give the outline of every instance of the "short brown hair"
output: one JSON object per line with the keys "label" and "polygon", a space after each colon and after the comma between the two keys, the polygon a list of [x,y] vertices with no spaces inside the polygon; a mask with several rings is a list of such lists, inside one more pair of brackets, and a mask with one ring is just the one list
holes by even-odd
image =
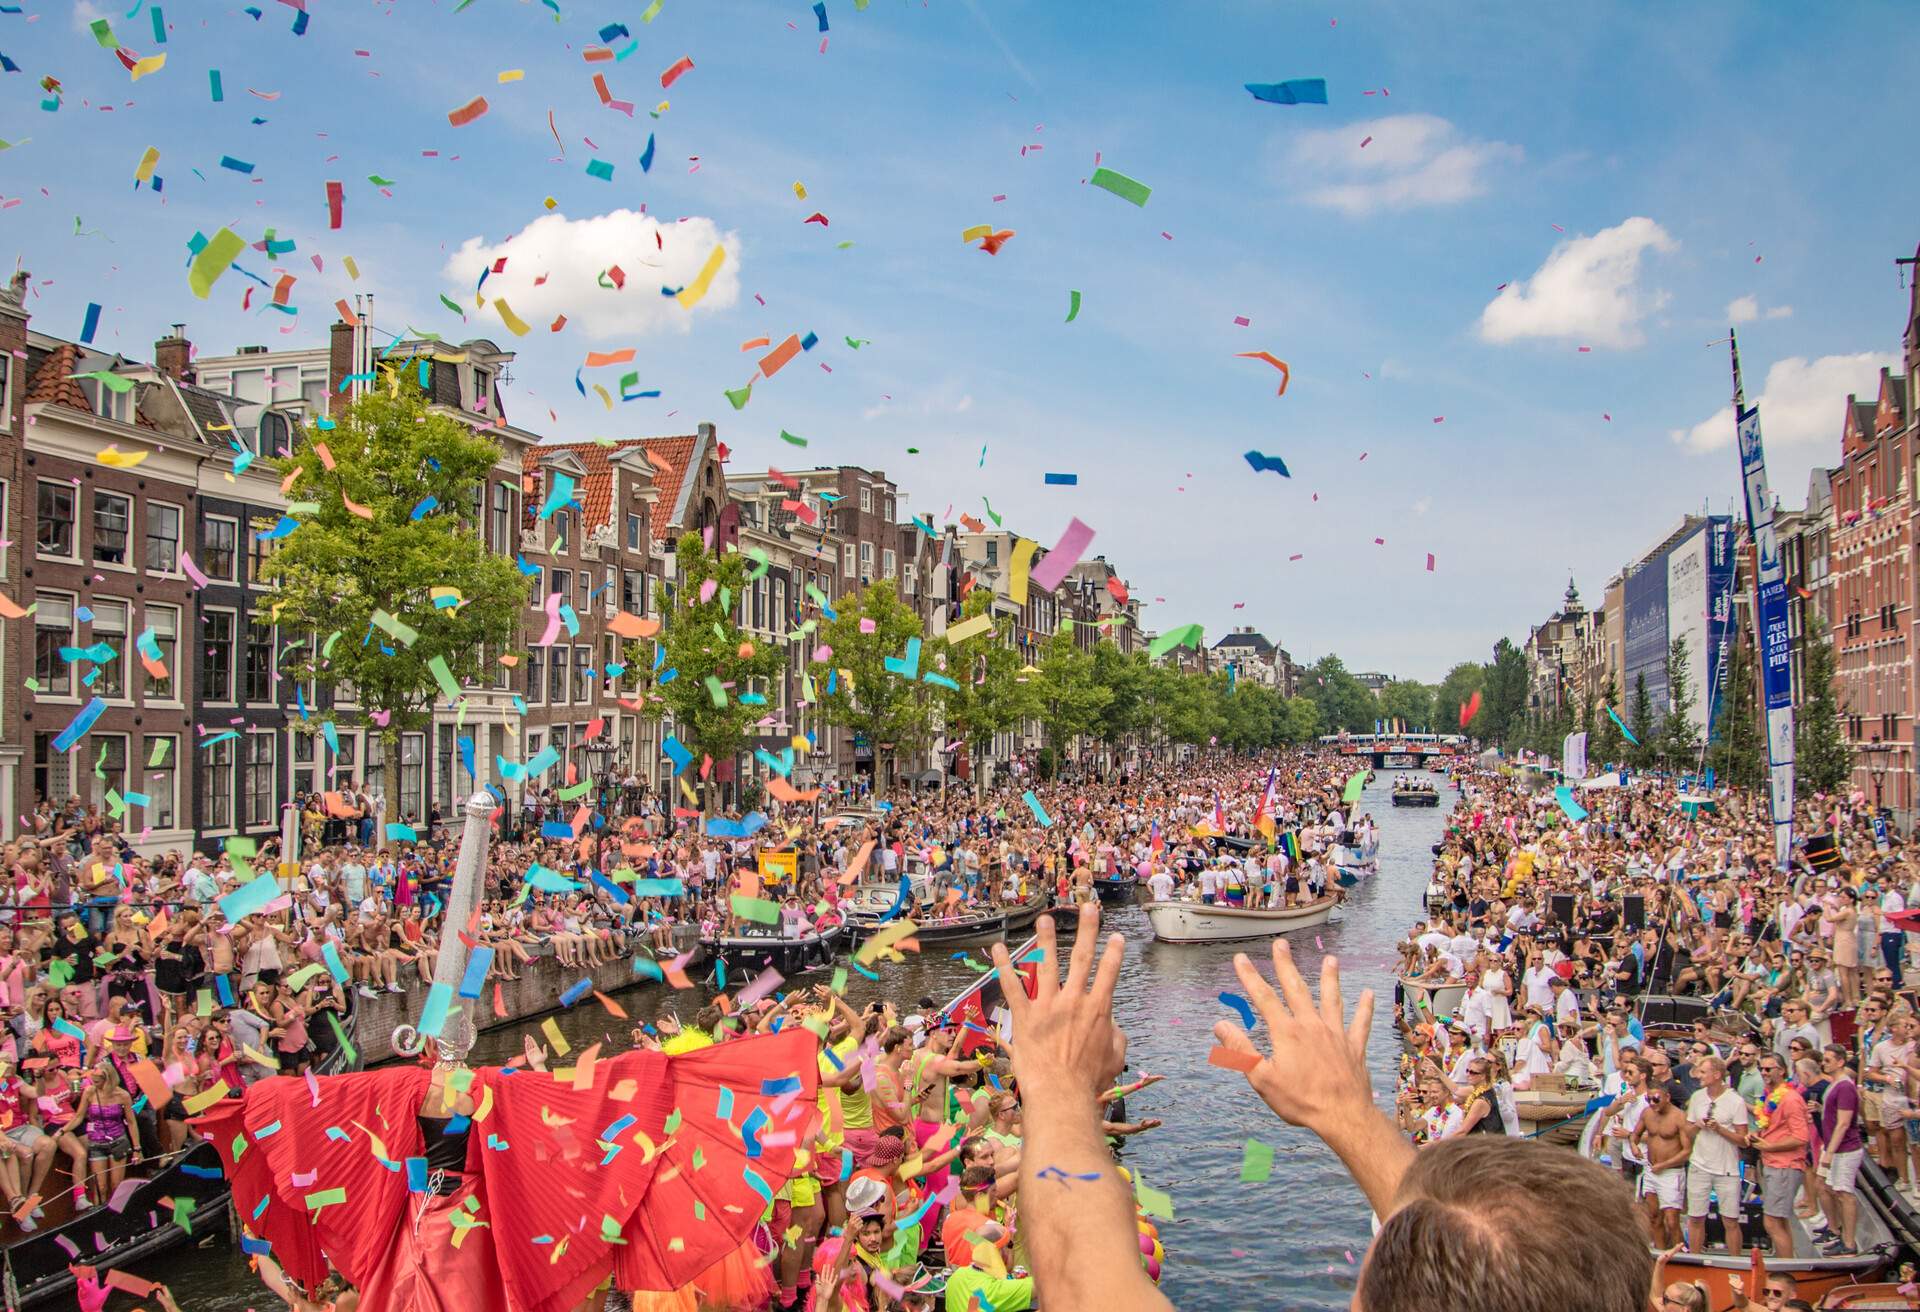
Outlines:
{"label": "short brown hair", "polygon": [[1631,1196],[1621,1177],[1560,1147],[1501,1136],[1472,1135],[1445,1141],[1421,1151],[1402,1179],[1394,1212],[1386,1219],[1369,1250],[1355,1305],[1367,1312],[1430,1312],[1435,1307],[1498,1308],[1505,1312],[1646,1312],[1654,1262],[1635,1215]]}

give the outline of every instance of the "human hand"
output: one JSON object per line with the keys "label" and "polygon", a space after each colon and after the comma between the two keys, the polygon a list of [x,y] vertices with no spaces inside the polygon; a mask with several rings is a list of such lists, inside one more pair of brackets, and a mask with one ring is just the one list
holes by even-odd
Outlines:
{"label": "human hand", "polygon": [[[1327,1136],[1372,1114],[1371,1085],[1365,1050],[1375,1002],[1371,989],[1361,992],[1350,1023],[1345,1021],[1337,958],[1324,958],[1318,1005],[1293,962],[1287,941],[1275,938],[1271,951],[1279,994],[1268,984],[1245,954],[1235,954],[1234,968],[1246,994],[1267,1026],[1273,1051],[1245,1074],[1251,1086],[1280,1118]],[[1248,1033],[1234,1022],[1220,1021],[1213,1028],[1221,1043],[1235,1052],[1259,1055]]]}
{"label": "human hand", "polygon": [[1057,981],[1056,927],[1050,914],[1041,917],[1036,928],[1040,957],[1035,997],[1029,999],[1004,943],[993,944],[992,954],[1013,1023],[1015,1077],[1025,1091],[1046,1088],[1083,1093],[1091,1098],[1112,1087],[1125,1062],[1126,1038],[1111,1019],[1112,998],[1124,955],[1124,938],[1114,933],[1102,946],[1096,972],[1092,944],[1098,930],[1099,906],[1089,903],[1080,908],[1076,937],[1064,986]]}

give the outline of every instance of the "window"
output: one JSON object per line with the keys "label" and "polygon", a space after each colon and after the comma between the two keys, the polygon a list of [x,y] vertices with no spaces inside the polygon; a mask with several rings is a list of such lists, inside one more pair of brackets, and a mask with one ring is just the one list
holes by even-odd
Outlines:
{"label": "window", "polygon": [[377,734],[370,734],[367,743],[365,778],[366,792],[375,799],[383,798],[385,791],[385,740]]}
{"label": "window", "polygon": [[60,648],[74,645],[74,603],[71,597],[38,592],[34,614],[35,632],[34,676],[39,696],[72,696],[73,688],[71,667],[60,655]]}
{"label": "window", "polygon": [[578,704],[589,704],[594,701],[593,682],[594,673],[592,647],[583,645],[574,648],[574,702]]}
{"label": "window", "polygon": [[235,740],[229,739],[207,747],[200,752],[200,790],[204,805],[204,822],[209,829],[220,830],[233,828],[235,769]]}
{"label": "window", "polygon": [[146,503],[145,542],[145,564],[149,573],[173,573],[177,571],[180,551],[182,513],[179,507],[150,501]]}
{"label": "window", "polygon": [[458,746],[459,731],[454,725],[436,725],[437,747],[435,758],[434,796],[448,824],[453,822],[454,786],[456,772],[464,769]]}
{"label": "window", "polygon": [[144,697],[149,700],[179,700],[174,680],[178,645],[179,611],[174,607],[149,604],[144,609],[144,620],[153,642],[160,652],[156,662],[166,670],[164,677],[155,675],[150,669],[145,672]]}
{"label": "window", "polygon": [[235,519],[207,516],[203,523],[202,553],[199,563],[204,573],[210,578],[232,582],[235,578],[238,526]]}
{"label": "window", "polygon": [[861,486],[859,496],[860,508],[863,513],[871,513],[873,506],[873,495],[871,486]]}
{"label": "window", "polygon": [[843,554],[844,560],[843,573],[850,578],[854,576],[857,568],[856,554],[857,548],[853,543],[847,543],[844,548]]}
{"label": "window", "polygon": [[176,768],[177,738],[172,735],[149,735],[144,739],[141,758],[144,763],[139,785],[135,790],[149,798],[144,815],[145,823],[157,830],[174,828],[176,821],[177,807]]}
{"label": "window", "polygon": [[11,366],[12,362],[10,357],[0,356],[0,431],[11,431],[11,384],[13,373]]}
{"label": "window", "polygon": [[243,699],[249,702],[275,702],[275,656],[276,636],[274,626],[257,618],[249,618],[243,666]]}
{"label": "window", "polygon": [[985,563],[988,568],[997,567],[998,561],[998,539],[985,542]]}
{"label": "window", "polygon": [[514,531],[514,494],[507,483],[494,483],[491,492],[492,548],[499,553],[510,553],[518,549],[517,536]]}
{"label": "window", "polygon": [[92,558],[94,562],[122,566],[129,564],[129,543],[131,535],[132,506],[129,497],[96,489],[93,495],[93,525]]}
{"label": "window", "polygon": [[859,545],[859,573],[863,580],[871,576],[873,567],[873,543],[863,541]]}
{"label": "window", "polygon": [[95,734],[89,739],[99,745],[94,748],[95,764],[89,780],[93,796],[105,804],[106,795],[110,790],[120,793],[123,797],[129,786],[127,771],[128,738],[122,734]]}
{"label": "window", "polygon": [[548,570],[549,594],[558,596],[564,601],[570,600],[572,584],[572,574],[570,570],[558,568],[552,568]]}
{"label": "window", "polygon": [[425,735],[421,733],[402,733],[400,741],[399,782],[399,808],[402,818],[410,822],[421,820],[425,814]]}
{"label": "window", "polygon": [[73,486],[43,480],[38,483],[37,500],[37,546],[40,554],[70,558],[75,556],[75,541],[76,493]]}
{"label": "window", "polygon": [[248,733],[245,737],[245,754],[242,785],[242,827],[248,829],[272,828],[277,822],[275,801],[277,735],[270,731]]}
{"label": "window", "polygon": [[550,521],[552,525],[552,536],[551,541],[555,552],[559,551],[569,539],[570,516],[566,510],[559,510],[553,514]]}
{"label": "window", "polygon": [[313,735],[296,727],[290,731],[292,763],[292,793],[295,800],[302,799],[314,790],[315,739]]}
{"label": "window", "polygon": [[72,775],[72,753],[55,750],[52,745],[58,734],[51,732],[36,732],[34,736],[33,757],[33,787],[38,798],[61,803],[71,797]]}
{"label": "window", "polygon": [[105,661],[94,665],[97,674],[91,686],[93,693],[104,698],[115,699],[126,697],[125,651],[129,609],[128,603],[121,600],[96,598],[92,604],[93,618],[91,624],[92,642],[95,647],[103,644],[112,650],[112,655]]}
{"label": "window", "polygon": [[551,660],[548,690],[548,700],[554,705],[564,705],[567,701],[569,663],[571,648],[564,646],[557,646],[550,649]]}
{"label": "window", "polygon": [[232,611],[205,611],[201,644],[201,696],[208,702],[231,703],[233,699],[235,616]]}
{"label": "window", "polygon": [[896,571],[896,552],[891,549],[883,549],[882,556],[882,577],[888,579],[894,578]]}
{"label": "window", "polygon": [[339,750],[330,767],[329,774],[335,785],[340,786],[357,781],[359,753],[359,739],[357,735],[342,734],[338,736]]}
{"label": "window", "polygon": [[279,523],[277,518],[270,520],[256,520],[251,523],[248,539],[248,572],[247,581],[251,584],[262,585],[264,567],[279,548],[280,539],[261,536],[271,531]]}
{"label": "window", "polygon": [[84,377],[79,380],[82,392],[92,412],[96,415],[123,423],[132,423],[134,419],[134,399],[132,386],[120,391],[108,386],[101,379]]}
{"label": "window", "polygon": [[885,498],[883,505],[883,509],[884,517],[890,522],[894,520],[895,514],[895,499],[890,495]]}
{"label": "window", "polygon": [[527,681],[526,686],[526,700],[531,704],[540,704],[545,702],[545,687],[543,675],[544,665],[544,650],[535,646],[529,650],[526,660]]}
{"label": "window", "polygon": [[620,608],[628,613],[639,615],[644,611],[644,573],[636,570],[623,570],[621,576]]}
{"label": "window", "polygon": [[641,549],[642,541],[643,519],[640,514],[630,513],[625,516],[626,536],[626,549],[636,551]]}
{"label": "window", "polygon": [[607,635],[603,637],[602,647],[604,679],[603,688],[609,694],[615,693],[618,676],[612,672],[612,667],[620,663],[619,644],[617,638],[612,635]]}

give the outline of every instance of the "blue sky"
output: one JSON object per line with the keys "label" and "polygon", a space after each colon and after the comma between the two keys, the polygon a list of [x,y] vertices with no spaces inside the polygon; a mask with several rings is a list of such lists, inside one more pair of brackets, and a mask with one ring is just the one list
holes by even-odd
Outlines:
{"label": "blue sky", "polygon": [[[380,328],[488,337],[519,350],[509,417],[556,439],[672,433],[712,419],[741,467],[846,462],[884,469],[910,493],[909,511],[980,515],[984,495],[1016,530],[1050,544],[1077,514],[1149,606],[1152,625],[1253,623],[1305,660],[1337,650],[1351,666],[1432,679],[1548,613],[1573,571],[1587,596],[1690,509],[1730,510],[1736,489],[1723,335],[1739,318],[1750,395],[1762,394],[1775,488],[1797,505],[1813,462],[1836,459],[1844,396],[1894,360],[1907,301],[1891,261],[1920,242],[1915,171],[1902,161],[1903,75],[1919,52],[1910,8],[1862,3],[1809,13],[1787,6],[1088,5],[988,0],[828,0],[827,51],[807,4],[666,2],[651,25],[633,0],[552,9],[522,0],[387,4],[316,0],[303,37],[287,5],[164,4],[169,40],[156,46],[148,9],[24,0],[26,13],[0,16],[0,48],[23,70],[1,80],[0,173],[0,230],[36,277],[36,326],[76,337],[89,300],[106,307],[96,344],[144,358],[174,320],[206,351],[318,343],[342,293],[374,291]],[[220,225],[293,239],[298,319],[239,307],[245,280],[230,272],[201,303],[186,289],[185,241]],[[631,346],[652,399],[605,407],[572,387],[585,352]],[[734,411],[720,394],[753,376],[748,340],[811,331],[822,340]],[[508,272],[487,282],[534,325],[519,339],[471,295],[482,259],[507,254]],[[1256,103],[1241,84],[1324,76],[1329,106]],[[657,291],[687,280],[719,239],[730,255],[707,300],[688,311]],[[124,46],[169,62],[137,84],[87,28],[104,15]],[[1144,210],[1086,184],[1096,155],[1154,190]],[[621,62],[582,62],[602,24],[627,23],[639,48]],[[129,188],[145,147],[159,148],[163,195]],[[1017,234],[991,258],[959,237],[980,222]],[[325,180],[346,183],[345,228],[326,229]],[[1251,473],[1248,448],[1285,458],[1293,478]],[[1292,367],[1284,397],[1273,368],[1234,354],[1265,349]],[[491,111],[459,130],[445,116],[479,94]],[[39,109],[46,74],[65,83],[59,112]],[[685,54],[695,67],[664,92],[658,75]],[[618,293],[594,282],[613,263],[634,275]],[[595,70],[634,117],[600,105]],[[1043,487],[1047,471],[1078,473],[1078,488]],[[218,167],[223,154],[254,163],[252,178]],[[210,103],[207,69],[221,69],[225,102]]]}

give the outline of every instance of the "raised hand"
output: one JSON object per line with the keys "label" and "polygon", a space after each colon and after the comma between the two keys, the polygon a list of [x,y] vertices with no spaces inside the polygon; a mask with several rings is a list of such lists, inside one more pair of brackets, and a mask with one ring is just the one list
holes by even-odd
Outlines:
{"label": "raised hand", "polygon": [[1029,999],[1004,943],[993,944],[992,952],[1013,1024],[1015,1076],[1024,1090],[1063,1083],[1093,1098],[1111,1087],[1125,1065],[1126,1037],[1112,1021],[1112,999],[1124,955],[1124,938],[1114,933],[1101,948],[1097,971],[1093,964],[1093,942],[1098,930],[1099,909],[1094,903],[1082,907],[1064,986],[1058,982],[1056,934],[1052,916],[1042,916],[1036,928],[1040,954],[1035,997]]}

